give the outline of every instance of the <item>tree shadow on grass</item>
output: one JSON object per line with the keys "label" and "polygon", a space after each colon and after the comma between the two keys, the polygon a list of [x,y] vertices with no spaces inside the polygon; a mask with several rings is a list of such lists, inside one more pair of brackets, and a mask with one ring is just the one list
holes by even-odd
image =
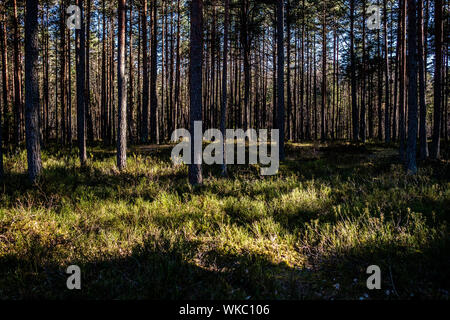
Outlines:
{"label": "tree shadow on grass", "polygon": [[[444,254],[449,248],[449,238],[429,243],[420,252],[392,243],[373,242],[355,246],[329,255],[323,253],[311,254],[311,267],[303,269],[269,261],[265,256],[251,253],[238,254],[221,252],[213,248],[203,251],[198,241],[180,241],[169,244],[151,237],[142,245],[136,246],[131,253],[120,256],[107,256],[82,260],[59,261],[57,246],[50,247],[39,243],[35,244],[34,251],[24,255],[7,254],[0,258],[0,299],[153,299],[157,300],[186,299],[354,299],[360,298],[381,299],[448,299],[450,280],[448,273],[450,261]],[[381,267],[382,290],[368,290],[366,286],[366,267],[374,264]],[[64,270],[73,263],[81,268],[81,290],[68,290],[66,286],[67,275]],[[79,251],[75,256],[82,256]]]}
{"label": "tree shadow on grass", "polygon": [[[378,239],[362,244],[358,244],[342,250],[327,253],[311,251],[310,262],[316,272],[324,279],[324,287],[328,288],[327,295],[336,299],[344,299],[350,297],[354,299],[374,299],[378,300],[389,299],[449,299],[450,283],[450,276],[447,271],[450,267],[450,258],[448,254],[450,247],[450,239],[448,235],[439,237],[429,241],[419,249],[414,248],[395,242],[389,242]],[[368,290],[367,285],[367,280],[373,273],[367,274],[367,268],[372,265],[380,266],[381,273],[381,290]]]}
{"label": "tree shadow on grass", "polygon": [[[131,254],[121,257],[107,257],[82,261],[73,260],[64,264],[57,262],[58,252],[56,248],[38,247],[43,244],[36,244],[34,249],[42,253],[35,255],[6,255],[0,258],[0,299],[246,299],[298,299],[304,297],[306,287],[298,286],[301,273],[283,264],[274,264],[261,255],[227,255],[212,251],[200,253],[198,249],[198,243],[190,242],[180,242],[170,245],[151,239],[142,245],[135,247]],[[68,290],[66,286],[67,275],[64,270],[73,263],[81,268],[81,290]],[[192,262],[202,256],[206,256],[199,265]]]}

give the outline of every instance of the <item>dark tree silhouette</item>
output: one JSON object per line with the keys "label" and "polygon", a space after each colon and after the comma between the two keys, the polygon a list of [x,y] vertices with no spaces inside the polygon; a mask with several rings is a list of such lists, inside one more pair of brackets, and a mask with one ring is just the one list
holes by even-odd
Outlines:
{"label": "dark tree silhouette", "polygon": [[190,113],[191,155],[191,163],[189,166],[189,180],[192,185],[197,185],[202,183],[202,170],[200,162],[201,160],[202,154],[201,150],[194,150],[194,142],[196,138],[194,135],[194,123],[197,121],[202,121],[202,73],[203,39],[203,0],[192,0],[191,5],[190,38]]}
{"label": "dark tree silhouette", "polygon": [[149,105],[149,85],[148,62],[148,56],[147,25],[147,0],[143,0],[143,5],[141,15],[142,41],[142,57],[143,79],[142,107],[142,142],[148,142],[149,134],[149,113],[148,109]]}
{"label": "dark tree silhouette", "polygon": [[85,114],[85,73],[85,28],[83,10],[83,0],[77,0],[77,4],[80,8],[81,22],[81,29],[76,29],[76,48],[77,64],[76,68],[77,78],[77,135],[79,151],[80,162],[83,167],[86,163],[87,159],[86,153]]}
{"label": "dark tree silhouette", "polygon": [[229,0],[225,0],[225,9],[224,32],[224,36],[223,59],[222,82],[222,95],[221,118],[221,123],[220,121],[222,136],[223,134],[223,150],[224,150],[223,154],[222,175],[227,176],[226,156],[225,147],[226,143],[225,138],[226,116],[227,112],[227,71],[228,67],[227,63],[228,55],[228,40],[229,18]]}
{"label": "dark tree silhouette", "polygon": [[26,123],[26,140],[28,167],[28,172],[31,183],[35,183],[42,169],[40,142],[39,113],[40,112],[39,89],[39,66],[38,61],[39,55],[38,40],[38,0],[26,0],[26,7],[25,32],[25,83]]}
{"label": "dark tree silhouette", "polygon": [[418,42],[418,51],[419,85],[419,93],[420,115],[419,137],[420,141],[420,157],[422,160],[428,158],[427,128],[426,121],[426,112],[427,114],[426,106],[425,83],[425,60],[424,37],[423,12],[423,0],[418,0]]}
{"label": "dark tree silhouette", "polygon": [[416,152],[418,124],[417,113],[418,109],[417,102],[417,70],[416,55],[417,51],[416,40],[417,36],[416,15],[416,0],[408,0],[408,69],[409,73],[408,96],[408,132],[406,156],[407,164],[407,170],[409,174],[417,174],[416,156]]}
{"label": "dark tree silhouette", "polygon": [[435,0],[435,58],[434,93],[434,106],[433,139],[430,150],[430,157],[437,160],[440,156],[440,144],[441,118],[442,98],[441,100],[442,90],[442,53],[443,31],[443,5],[442,0]]}
{"label": "dark tree silhouette", "polygon": [[351,85],[351,101],[352,105],[353,135],[353,140],[358,142],[359,136],[359,127],[358,114],[356,88],[355,56],[354,49],[354,21],[355,5],[354,0],[350,0],[350,51]]}
{"label": "dark tree silhouette", "polygon": [[279,142],[279,157],[281,162],[285,159],[284,142],[285,133],[284,132],[285,123],[284,108],[285,108],[284,103],[284,0],[278,0],[277,3],[277,67],[277,117],[280,141]]}
{"label": "dark tree silhouette", "polygon": [[14,77],[14,106],[15,110],[14,115],[15,126],[14,135],[15,148],[17,149],[21,140],[21,113],[23,108],[22,103],[22,90],[20,66],[19,37],[18,21],[17,10],[17,0],[14,0],[14,10],[13,23],[14,35],[13,39]]}

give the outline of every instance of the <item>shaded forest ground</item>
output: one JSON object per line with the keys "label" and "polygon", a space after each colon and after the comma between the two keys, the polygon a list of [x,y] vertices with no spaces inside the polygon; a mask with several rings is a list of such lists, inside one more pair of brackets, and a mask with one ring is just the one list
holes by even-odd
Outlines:
{"label": "shaded forest ground", "polygon": [[[448,145],[443,145],[444,160],[436,162],[421,162],[418,176],[406,176],[395,147],[372,143],[361,145],[335,143],[327,145],[287,144],[287,161],[282,163],[278,176],[261,177],[257,166],[230,166],[230,178],[221,178],[219,166],[204,166],[205,184],[195,189],[187,183],[187,167],[174,167],[170,160],[170,148],[134,147],[129,150],[128,170],[120,174],[115,167],[115,150],[96,147],[88,149],[88,168],[80,169],[76,149],[50,148],[43,153],[44,171],[38,187],[33,188],[27,184],[25,152],[5,160],[7,178],[0,191],[0,299],[38,298],[131,299],[137,298],[168,299],[394,299],[432,298],[448,299],[450,287],[450,238],[449,234],[450,168]],[[82,290],[66,290],[66,267],[72,264],[80,265],[82,273]],[[382,274],[382,289],[369,291],[366,286],[366,267],[379,264]]]}

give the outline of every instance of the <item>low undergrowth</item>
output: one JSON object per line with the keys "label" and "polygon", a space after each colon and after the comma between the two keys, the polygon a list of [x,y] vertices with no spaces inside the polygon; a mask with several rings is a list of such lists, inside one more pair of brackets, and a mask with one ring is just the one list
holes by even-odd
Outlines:
{"label": "low undergrowth", "polygon": [[[90,148],[88,166],[80,169],[76,150],[45,150],[43,156],[44,172],[37,186],[27,185],[25,152],[5,159],[6,179],[0,189],[0,299],[38,298],[139,299],[369,299],[448,298],[450,261],[449,248],[450,164],[448,160],[421,162],[418,176],[406,176],[395,149],[372,143],[361,145],[335,143],[327,145],[307,144],[287,144],[287,161],[282,162],[278,176],[260,177],[257,166],[229,166],[229,177],[221,178],[219,166],[204,166],[204,185],[194,188],[187,183],[187,166],[173,166],[169,158],[171,148],[149,149],[135,146],[129,150],[128,167],[123,173],[116,170],[114,150],[97,147]],[[66,287],[66,267],[73,264],[80,266],[82,273],[82,290],[69,291]],[[368,290],[366,268],[370,265],[379,265],[382,273],[382,290]]]}

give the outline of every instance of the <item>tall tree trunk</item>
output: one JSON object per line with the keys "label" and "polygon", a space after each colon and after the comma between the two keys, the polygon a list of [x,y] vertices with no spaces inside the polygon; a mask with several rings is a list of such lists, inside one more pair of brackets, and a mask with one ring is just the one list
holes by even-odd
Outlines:
{"label": "tall tree trunk", "polygon": [[87,158],[86,153],[86,146],[85,123],[85,28],[83,12],[83,0],[77,0],[77,4],[80,8],[81,24],[81,29],[76,29],[77,46],[76,50],[77,62],[77,69],[76,67],[77,75],[77,137],[78,141],[80,162],[82,166],[85,166]]}
{"label": "tall tree trunk", "polygon": [[400,0],[400,10],[401,14],[400,27],[400,62],[400,77],[399,100],[399,129],[398,127],[400,146],[399,150],[400,158],[405,161],[405,141],[406,137],[405,126],[405,120],[406,98],[406,6],[406,0]]}
{"label": "tall tree trunk", "polygon": [[71,45],[70,30],[67,30],[68,36],[67,50],[68,72],[68,113],[67,111],[68,116],[68,120],[67,127],[68,127],[67,134],[67,138],[71,149],[72,147],[72,79],[71,74],[72,74],[71,70],[72,66],[71,57]]}
{"label": "tall tree trunk", "polygon": [[419,79],[419,93],[420,115],[419,137],[420,141],[420,158],[423,160],[428,158],[427,128],[426,125],[426,96],[425,92],[426,88],[425,77],[425,62],[424,37],[423,14],[423,0],[418,0],[418,34],[418,57]]}
{"label": "tall tree trunk", "polygon": [[125,44],[126,22],[126,0],[119,0],[118,7],[118,105],[118,125],[117,148],[117,165],[120,171],[126,168],[127,134],[127,119],[126,90],[127,82],[125,74]]}
{"label": "tall tree trunk", "polygon": [[304,99],[305,97],[305,80],[304,82],[305,74],[304,66],[305,60],[304,54],[305,52],[305,43],[304,39],[305,35],[305,9],[306,11],[305,4],[305,0],[302,0],[302,19],[301,42],[301,50],[300,73],[300,127],[300,138],[302,141],[305,137],[304,132],[304,121],[305,115],[304,117],[305,103]]}
{"label": "tall tree trunk", "polygon": [[285,118],[284,111],[284,43],[284,0],[277,0],[277,70],[278,74],[277,79],[277,115],[279,134],[279,160],[282,161],[285,159],[284,141],[285,134],[284,129]]}
{"label": "tall tree trunk", "polygon": [[17,0],[13,1],[14,6],[13,27],[13,31],[14,35],[13,40],[14,69],[14,106],[15,110],[14,114],[15,126],[14,137],[16,151],[21,140],[21,112],[23,108],[22,103],[22,90],[20,66],[19,38],[18,20],[17,13]]}
{"label": "tall tree trunk", "polygon": [[180,77],[181,69],[180,44],[180,22],[181,18],[180,3],[181,0],[177,0],[177,32],[176,39],[177,37],[176,52],[176,60],[175,83],[175,89],[174,96],[175,100],[174,111],[175,126],[174,129],[178,128],[179,124],[179,119],[181,114],[180,95],[180,85],[181,81]]}
{"label": "tall tree trunk", "polygon": [[226,157],[226,151],[225,147],[226,145],[225,132],[227,108],[227,70],[228,48],[228,39],[229,17],[229,0],[225,0],[225,10],[224,33],[223,61],[222,76],[222,96],[221,119],[221,130],[223,137],[223,154],[222,175],[225,176],[227,175]]}
{"label": "tall tree trunk", "polygon": [[128,69],[129,75],[128,97],[127,110],[127,131],[130,143],[134,143],[133,119],[133,102],[134,78],[133,79],[134,71],[133,46],[133,0],[131,0],[129,4],[129,71]]}
{"label": "tall tree trunk", "polygon": [[203,49],[203,0],[192,0],[191,5],[190,38],[190,67],[190,113],[191,157],[191,163],[189,166],[189,182],[193,185],[202,184],[202,170],[201,166],[202,156],[202,150],[196,150],[194,147],[194,141],[197,139],[203,139],[194,135],[194,123],[198,121],[202,122],[202,71]]}
{"label": "tall tree trunk", "polygon": [[389,143],[391,139],[390,124],[390,82],[389,59],[388,37],[387,24],[388,17],[387,4],[387,0],[383,0],[384,24],[383,22],[384,36],[384,49],[385,53],[384,62],[385,84],[385,143]]}
{"label": "tall tree trunk", "polygon": [[156,90],[157,72],[157,11],[156,0],[152,0],[152,19],[151,34],[151,67],[150,90],[150,139],[152,143],[157,143],[157,94]]}
{"label": "tall tree trunk", "polygon": [[249,0],[241,0],[241,30],[240,34],[243,51],[244,80],[244,129],[247,130],[249,123],[249,108],[250,82],[251,73],[250,70],[250,47],[248,19],[249,13],[249,7],[250,5]]}
{"label": "tall tree trunk", "polygon": [[92,144],[94,140],[93,116],[92,114],[93,112],[91,104],[90,77],[90,37],[91,15],[91,0],[87,0],[86,11],[87,9],[87,14],[86,37],[86,88],[85,92],[86,92],[85,102],[86,112],[85,110],[86,118],[87,134],[87,138],[90,144]]}
{"label": "tall tree trunk", "polygon": [[44,109],[44,115],[45,115],[43,123],[45,132],[44,139],[47,143],[50,137],[49,118],[50,118],[49,111],[49,98],[50,100],[49,91],[49,31],[50,33],[49,26],[49,4],[48,0],[46,2],[45,27],[46,25],[45,38],[44,42],[45,44],[45,51],[44,66],[45,70],[44,75],[44,83],[43,87],[44,93],[44,99],[43,103]]}
{"label": "tall tree trunk", "polygon": [[42,168],[40,144],[40,130],[39,125],[40,103],[38,71],[39,66],[38,29],[38,0],[26,0],[26,7],[25,32],[25,71],[26,101],[26,143],[27,149],[28,171],[30,181],[34,184],[37,180]]}
{"label": "tall tree trunk", "polygon": [[148,142],[149,134],[149,109],[148,111],[149,103],[149,85],[148,62],[148,51],[147,47],[148,43],[147,38],[147,0],[144,0],[141,19],[142,19],[141,25],[142,31],[142,49],[143,79],[143,83],[142,106],[142,119],[143,117],[142,126],[142,142],[144,143]]}
{"label": "tall tree trunk", "polygon": [[351,97],[352,105],[353,139],[354,141],[358,141],[359,137],[359,132],[358,113],[356,92],[357,88],[356,87],[355,61],[354,44],[354,13],[355,9],[354,2],[356,0],[350,0],[350,41],[351,71]]}
{"label": "tall tree trunk", "polygon": [[[383,130],[382,125],[383,121],[382,116],[383,115],[382,110],[383,86],[382,88],[383,80],[383,60],[381,52],[381,44],[380,29],[378,29],[377,32],[377,43],[379,64],[378,67],[378,92],[377,96],[378,100],[378,137],[379,141],[383,141]],[[379,1],[377,3],[379,6]]]}
{"label": "tall tree trunk", "polygon": [[103,0],[102,3],[102,58],[102,64],[101,87],[101,106],[102,138],[104,144],[107,138],[107,86],[106,81],[107,83],[106,76],[107,69],[106,62],[106,5],[105,7],[106,0]]}
{"label": "tall tree trunk", "polygon": [[60,98],[61,107],[60,105],[61,115],[61,141],[64,145],[66,142],[67,133],[66,126],[66,118],[65,113],[67,105],[67,66],[66,59],[67,55],[66,36],[66,1],[62,1],[60,9],[60,28],[59,32],[60,40]]}
{"label": "tall tree trunk", "polygon": [[440,136],[441,126],[442,90],[442,62],[443,58],[442,53],[443,31],[443,5],[442,0],[435,0],[435,50],[436,54],[435,59],[436,63],[435,67],[434,86],[434,111],[433,134],[432,139],[433,139],[430,150],[430,157],[437,160],[440,156]]}
{"label": "tall tree trunk", "polygon": [[[287,107],[287,126],[286,130],[288,138],[288,140],[292,140],[293,131],[292,124],[292,108],[291,85],[291,54],[291,24],[290,22],[291,18],[287,13],[286,18],[286,55],[287,72],[286,75]],[[286,10],[289,14],[290,10],[290,5],[288,0]]]}
{"label": "tall tree trunk", "polygon": [[416,39],[417,34],[416,25],[416,0],[408,0],[408,69],[409,73],[408,96],[408,131],[406,159],[407,159],[407,170],[409,174],[417,174],[416,153],[418,124],[417,109],[418,111],[417,98],[417,75],[416,52],[417,54]]}
{"label": "tall tree trunk", "polygon": [[[6,27],[5,14],[6,13],[2,12],[0,18],[0,45],[2,68],[2,90],[3,112],[3,119],[4,123],[3,130],[3,140],[5,144],[9,142],[9,120],[7,116],[9,112],[8,86],[9,81],[8,72],[8,55],[6,39]],[[1,10],[6,10],[3,6]]]}
{"label": "tall tree trunk", "polygon": [[[361,113],[359,121],[360,121],[360,126],[359,135],[362,142],[366,142],[366,108],[367,110],[366,101],[366,65],[367,65],[366,46],[366,1],[364,0],[362,10],[362,47],[363,55],[362,59],[361,90]],[[369,128],[373,126],[372,108],[369,108],[370,119]],[[378,47],[378,54],[379,52],[379,45]]]}
{"label": "tall tree trunk", "polygon": [[325,123],[325,112],[327,97],[327,57],[327,49],[326,26],[326,2],[327,1],[323,0],[322,25],[322,89],[321,120],[321,140],[324,141],[326,140]]}

